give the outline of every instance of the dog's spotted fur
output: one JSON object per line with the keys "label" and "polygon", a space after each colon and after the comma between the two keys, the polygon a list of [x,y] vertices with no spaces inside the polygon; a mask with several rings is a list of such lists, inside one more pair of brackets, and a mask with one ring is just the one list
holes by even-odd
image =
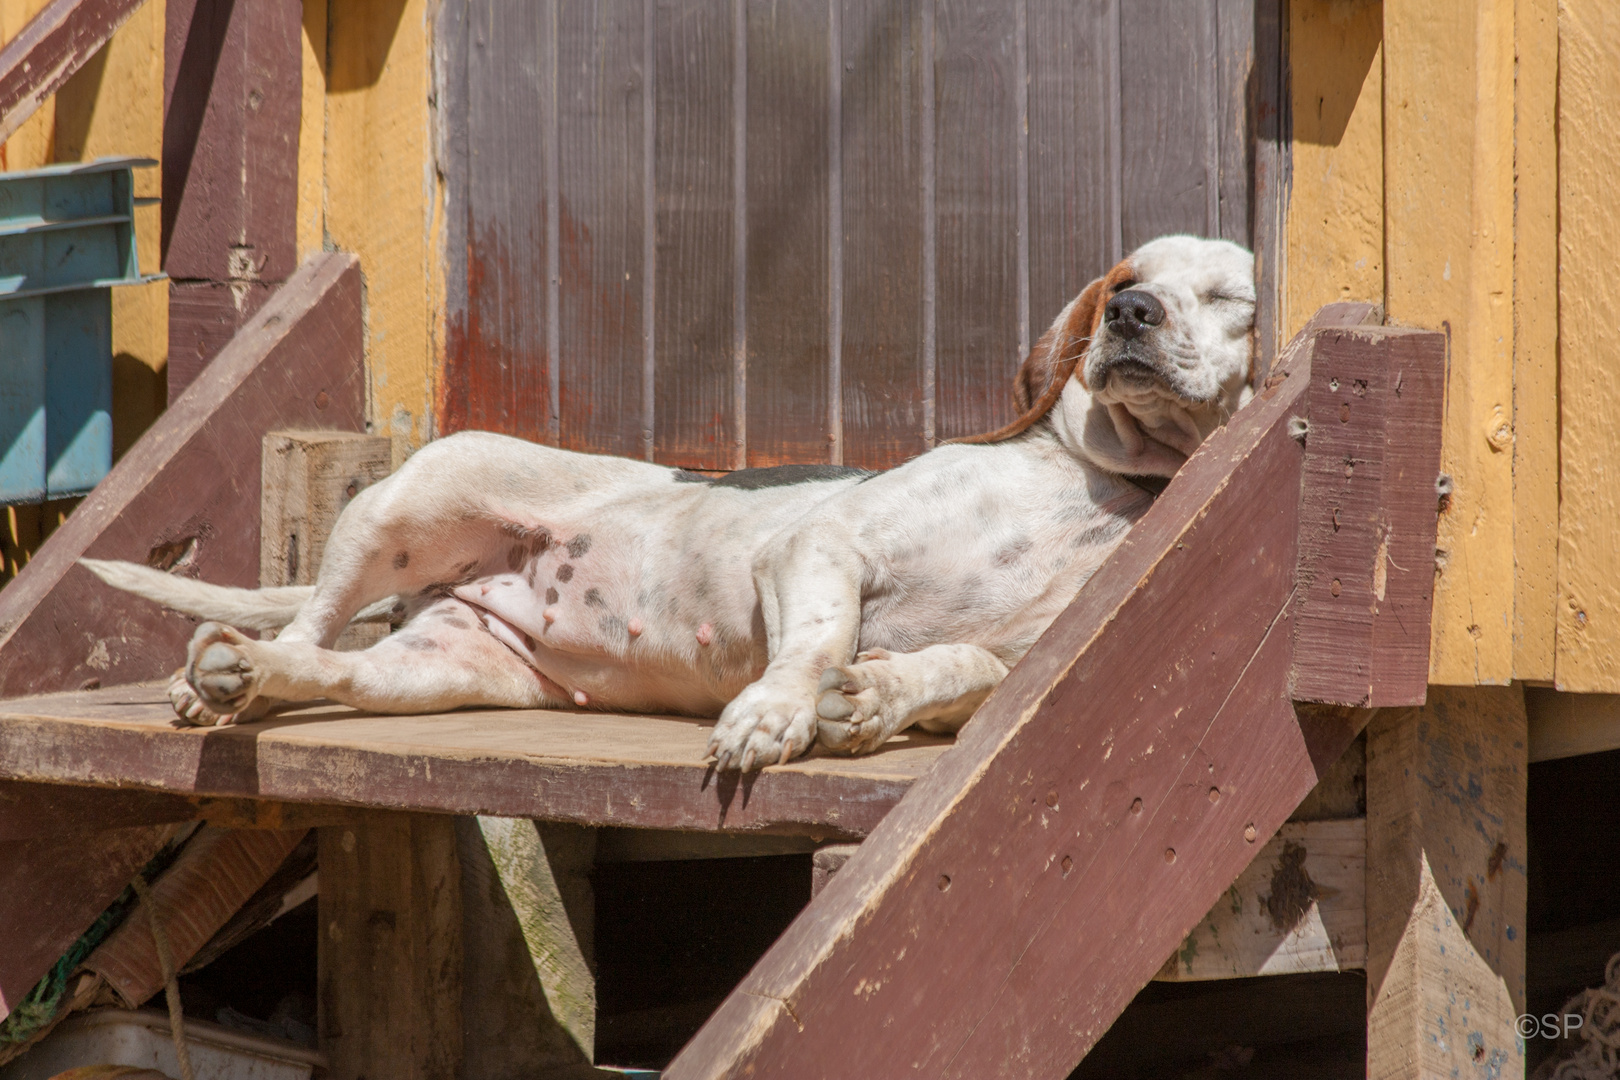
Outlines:
{"label": "dog's spotted fur", "polygon": [[[202,724],[258,716],[273,700],[324,698],[380,712],[430,712],[465,706],[564,707],[719,716],[708,747],[721,768],[751,769],[801,754],[817,742],[837,752],[867,752],[909,725],[954,732],[1042,634],[1152,501],[1133,477],[1167,477],[1246,398],[1254,298],[1251,256],[1229,243],[1170,236],[1141,247],[1067,307],[1025,363],[1015,383],[1022,420],[974,445],[945,445],[880,475],[814,465],[750,471],[715,480],[645,462],[573,453],[495,435],[469,432],[433,442],[351,503],[337,522],[313,590],[224,590],[127,564],[90,563],[109,581],[195,615],[235,614],[244,626],[288,625],[274,641],[256,641],[217,621],[200,626],[170,692],[180,716]],[[363,653],[331,651],[338,633],[365,606],[394,610],[399,629]]]}

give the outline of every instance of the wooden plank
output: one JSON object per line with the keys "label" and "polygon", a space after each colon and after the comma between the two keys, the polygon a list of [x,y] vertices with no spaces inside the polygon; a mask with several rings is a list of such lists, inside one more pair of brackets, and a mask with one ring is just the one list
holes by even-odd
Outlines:
{"label": "wooden plank", "polygon": [[0,951],[0,1017],[6,1016],[127,885],[134,874],[156,853],[173,832],[170,825],[147,825],[138,827],[107,829],[67,841],[60,836],[0,843],[0,922],[7,927],[7,947]]}
{"label": "wooden plank", "polygon": [[830,462],[829,249],[829,6],[821,0],[753,1],[747,3],[747,163],[746,176],[747,464],[757,467],[796,462]]}
{"label": "wooden plank", "polygon": [[[1029,341],[1036,341],[1063,307],[1122,257],[1110,189],[1117,169],[1118,135],[1110,120],[1108,105],[1117,58],[1109,32],[1113,16],[1113,0],[1091,0],[1085,4],[1031,4],[1028,15],[1029,92],[1028,174],[1029,178]],[[985,393],[997,397],[997,386],[986,386]]]}
{"label": "wooden plank", "polygon": [[646,189],[645,132],[650,74],[643,35],[647,4],[622,0],[564,4],[558,6],[559,103],[558,134],[560,289],[559,333],[560,445],[575,450],[646,458],[650,445],[645,378],[646,287],[644,255],[651,192]]}
{"label": "wooden plank", "polygon": [[332,1080],[387,1077],[403,1080],[447,1080],[458,1075],[462,1055],[461,1020],[462,962],[460,873],[452,818],[379,812],[354,823],[320,830],[318,859],[320,864],[318,982],[320,1042]]}
{"label": "wooden plank", "polygon": [[1515,1032],[1515,1018],[1525,1010],[1527,736],[1523,697],[1520,688],[1436,689],[1424,709],[1379,711],[1369,726],[1367,850],[1368,1020],[1368,1076],[1395,1078],[1458,1075],[1522,1075],[1524,1040]]}
{"label": "wooden plank", "polygon": [[1526,687],[1525,695],[1529,726],[1529,760],[1533,762],[1606,752],[1620,748],[1620,694],[1572,694],[1551,689]]}
{"label": "wooden plank", "polygon": [[542,442],[555,442],[552,364],[547,335],[556,314],[550,302],[548,255],[552,243],[546,135],[555,118],[544,113],[550,62],[554,60],[555,30],[545,4],[495,4],[469,6],[467,148],[472,161],[467,174],[467,306],[464,325],[450,328],[438,401],[441,431],[491,430]]}
{"label": "wooden plank", "polygon": [[[173,404],[199,371],[297,265],[297,179],[302,77],[301,44],[302,4],[294,0],[238,5],[225,0],[176,0],[165,7],[162,228],[164,267],[179,293],[170,298],[182,317],[171,321],[169,400]],[[221,332],[206,334],[200,326],[223,321]],[[204,284],[187,296],[186,283]]]}
{"label": "wooden plank", "polygon": [[705,469],[731,469],[744,463],[738,410],[747,407],[737,396],[738,290],[743,284],[736,249],[737,18],[732,0],[667,0],[657,8],[655,30],[655,154],[656,226],[654,454],[660,463]]}
{"label": "wooden plank", "polygon": [[1292,0],[1287,6],[1290,67],[1289,99],[1292,133],[1285,246],[1287,273],[1282,283],[1280,331],[1290,335],[1323,303],[1338,300],[1384,302],[1382,12],[1375,4],[1346,9],[1332,7],[1332,0]]}
{"label": "wooden plank", "polygon": [[[1616,153],[1612,143],[1617,127],[1616,102],[1620,102],[1620,75],[1615,66],[1620,50],[1620,14],[1603,4],[1580,0],[1560,7],[1558,58],[1558,338],[1560,442],[1556,684],[1562,689],[1581,692],[1620,692],[1620,583],[1614,570],[1620,563],[1620,547],[1615,534],[1615,454],[1620,445],[1620,422],[1608,414],[1615,390],[1602,362],[1620,339],[1614,319],[1620,311],[1620,288],[1598,269],[1620,231],[1606,170]],[[1591,141],[1593,154],[1584,158],[1577,148]]]}
{"label": "wooden plank", "polygon": [[1028,326],[1029,286],[1026,245],[1019,244],[1028,212],[1026,40],[1022,6],[987,0],[945,0],[938,5],[932,54],[937,112],[936,175],[937,290],[936,435],[940,440],[998,429],[1016,416],[1008,388],[1032,340]]}
{"label": "wooden plank", "polygon": [[1171,956],[1155,978],[1166,981],[1188,981],[1359,969],[1366,964],[1365,819],[1286,823]]}
{"label": "wooden plank", "polygon": [[887,469],[927,449],[925,379],[929,365],[923,323],[926,283],[923,276],[925,143],[932,110],[923,110],[922,83],[926,48],[922,41],[922,5],[891,4],[877,0],[849,0],[841,9],[842,246],[841,431],[843,464]]}
{"label": "wooden plank", "polygon": [[[1299,605],[1297,609],[1293,685],[1294,699],[1370,707],[1419,704],[1424,700],[1429,666],[1428,622],[1432,600],[1432,543],[1437,515],[1435,495],[1445,362],[1445,339],[1443,334],[1388,328],[1323,331],[1314,352],[1300,530]],[[1365,411],[1376,415],[1368,424],[1354,422]],[[1386,440],[1385,431],[1402,431],[1400,440]]]}
{"label": "wooden plank", "polygon": [[[1208,440],[1072,604],[965,728],[955,749],[918,782],[667,1070],[671,1078],[814,1071],[822,1075],[1064,1076],[1349,744],[1360,720],[1349,710],[1295,712],[1287,697],[1302,452],[1287,430],[1304,402],[1309,367],[1300,357],[1252,407]],[[1240,577],[1216,571],[1243,561]]]}
{"label": "wooden plank", "polygon": [[0,145],[10,138],[35,111],[105,45],[119,27],[140,7],[144,0],[55,0],[41,10],[0,50]]}
{"label": "wooden plank", "polygon": [[1257,73],[1257,47],[1277,46],[1256,37],[1257,7],[1268,6],[1268,0],[1215,0],[1216,101],[1206,106],[1216,109],[1214,128],[1218,147],[1218,222],[1211,227],[1211,234],[1247,247],[1255,246],[1252,229],[1254,181],[1251,163],[1254,152],[1254,125],[1252,113],[1258,102],[1251,99],[1250,89]]}
{"label": "wooden plank", "polygon": [[1514,596],[1514,678],[1551,682],[1555,673],[1558,591],[1559,453],[1559,230],[1558,141],[1559,35],[1558,4],[1552,0],[1518,0],[1515,4],[1514,216],[1513,494],[1515,587]]}
{"label": "wooden plank", "polygon": [[1513,0],[1491,0],[1478,4],[1435,5],[1424,0],[1386,0],[1383,6],[1385,276],[1390,322],[1450,329],[1443,469],[1454,481],[1454,492],[1440,522],[1430,681],[1451,686],[1507,682],[1513,675],[1512,239],[1513,235]]}
{"label": "wooden plank", "polygon": [[1252,383],[1257,389],[1267,378],[1286,341],[1284,298],[1287,278],[1289,188],[1292,166],[1292,149],[1288,135],[1290,103],[1284,61],[1284,43],[1287,39],[1287,5],[1281,0],[1256,0],[1255,27],[1254,108],[1249,135],[1253,146],[1253,226],[1252,247],[1256,255],[1255,276],[1257,299],[1255,330],[1255,362]]}
{"label": "wooden plank", "polygon": [[255,585],[259,558],[259,439],[276,427],[361,428],[364,415],[359,271],[353,256],[329,254],[304,265],[250,321],[187,394],[148,431],[0,595],[0,697],[82,686],[89,680],[128,681],[167,674],[194,629],[191,621],[106,587],[75,563],[80,556],[135,560],[192,572],[220,584]]}
{"label": "wooden plank", "polygon": [[440,716],[382,717],[322,704],[281,712],[262,722],[214,729],[177,729],[162,686],[149,685],[15,700],[0,705],[0,779],[146,788],[183,794],[549,819],[587,824],[669,829],[786,832],[832,837],[865,835],[951,744],[945,739],[909,732],[876,755],[852,759],[818,755],[769,769],[754,778],[715,774],[703,755],[712,720],[521,710],[466,711]]}
{"label": "wooden plank", "polygon": [[1216,223],[1211,210],[1218,197],[1218,149],[1212,138],[1216,55],[1214,37],[1215,0],[1141,0],[1120,13],[1121,230],[1125,252],[1162,234],[1180,232],[1213,236]]}
{"label": "wooden plank", "polygon": [[212,798],[151,791],[0,780],[0,842],[46,838],[62,838],[109,829],[202,820],[221,828],[291,830],[341,822],[352,813],[347,809],[242,798]]}

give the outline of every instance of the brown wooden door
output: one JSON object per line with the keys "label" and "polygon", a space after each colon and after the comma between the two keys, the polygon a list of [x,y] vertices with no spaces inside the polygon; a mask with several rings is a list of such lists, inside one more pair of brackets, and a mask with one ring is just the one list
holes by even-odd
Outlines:
{"label": "brown wooden door", "polygon": [[451,248],[446,362],[438,383],[438,432],[484,427],[570,448],[716,470],[798,461],[889,467],[946,438],[987,430],[1011,419],[1010,381],[1023,354],[1067,300],[1135,245],[1168,231],[1252,241],[1257,130],[1275,96],[1262,74],[1276,65],[1275,0],[463,0],[445,4],[437,38]]}

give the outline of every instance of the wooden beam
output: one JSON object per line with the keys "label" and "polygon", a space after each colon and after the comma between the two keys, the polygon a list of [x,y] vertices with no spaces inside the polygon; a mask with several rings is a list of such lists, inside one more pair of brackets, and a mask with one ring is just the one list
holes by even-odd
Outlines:
{"label": "wooden beam", "polygon": [[1529,760],[1533,762],[1620,750],[1620,694],[1572,694],[1545,688],[1526,688],[1525,697],[1529,726]]}
{"label": "wooden beam", "polygon": [[290,427],[360,430],[365,418],[360,272],[353,256],[333,253],[307,262],[237,336],[192,391],[163,414],[0,595],[0,697],[157,678],[173,670],[194,627],[192,621],[107,587],[76,563],[82,555],[168,566],[221,584],[256,585],[259,561],[260,440],[269,429]]}
{"label": "wooden beam", "polygon": [[340,706],[314,705],[283,710],[260,722],[217,728],[177,728],[163,687],[151,684],[0,702],[0,779],[143,788],[187,795],[530,818],[671,830],[791,833],[830,839],[864,836],[950,747],[949,739],[908,732],[869,757],[811,756],[743,778],[715,772],[703,755],[712,720],[536,710],[476,710],[436,716],[370,716]]}
{"label": "wooden beam", "polygon": [[1367,849],[1368,1023],[1368,1076],[1380,1080],[1442,1076],[1515,1076],[1524,1074],[1523,1042],[1514,1025],[1525,1004],[1527,725],[1520,688],[1435,689],[1424,709],[1380,711],[1369,725]]}
{"label": "wooden beam", "polygon": [[170,278],[168,398],[171,405],[297,267],[297,217],[302,68],[302,5],[300,0],[167,0],[165,11],[162,236],[165,269]]}
{"label": "wooden beam", "polygon": [[[1288,698],[1303,452],[1289,430],[1304,409],[1311,375],[1306,338],[1251,407],[1208,440],[1065,612],[961,733],[956,748],[919,781],[667,1069],[670,1078],[768,1075],[1065,1076],[1200,920],[1354,737],[1362,714],[1342,709],[1295,709]],[[1402,358],[1414,364],[1433,360],[1433,335],[1406,331]],[[1352,411],[1351,424],[1377,422],[1373,410]],[[1370,576],[1377,552],[1368,549],[1358,565]],[[1413,437],[1410,430],[1388,429],[1389,440]]]}
{"label": "wooden beam", "polygon": [[0,144],[4,143],[50,96],[58,91],[90,58],[96,54],[145,0],[53,0],[0,50]]}
{"label": "wooden beam", "polygon": [[450,1080],[459,1074],[462,1049],[461,1022],[461,887],[453,818],[377,811],[347,825],[322,829],[318,840],[320,865],[318,979],[320,1042],[333,1080],[387,1077],[391,1080]]}
{"label": "wooden beam", "polygon": [[1189,981],[1360,969],[1366,965],[1365,819],[1286,823],[1165,963],[1156,978],[1165,981]]}

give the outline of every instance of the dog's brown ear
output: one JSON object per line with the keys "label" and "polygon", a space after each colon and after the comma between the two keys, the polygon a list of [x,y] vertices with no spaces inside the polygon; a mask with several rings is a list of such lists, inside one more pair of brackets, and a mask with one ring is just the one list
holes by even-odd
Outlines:
{"label": "dog's brown ear", "polygon": [[1113,272],[1092,282],[1060,312],[1056,320],[1042,336],[1022,363],[1014,380],[1013,395],[1019,414],[1027,413],[1043,395],[1064,367],[1073,370],[1074,364],[1064,364],[1065,359],[1072,360],[1085,349],[1100,317],[1106,283],[1113,276]]}

